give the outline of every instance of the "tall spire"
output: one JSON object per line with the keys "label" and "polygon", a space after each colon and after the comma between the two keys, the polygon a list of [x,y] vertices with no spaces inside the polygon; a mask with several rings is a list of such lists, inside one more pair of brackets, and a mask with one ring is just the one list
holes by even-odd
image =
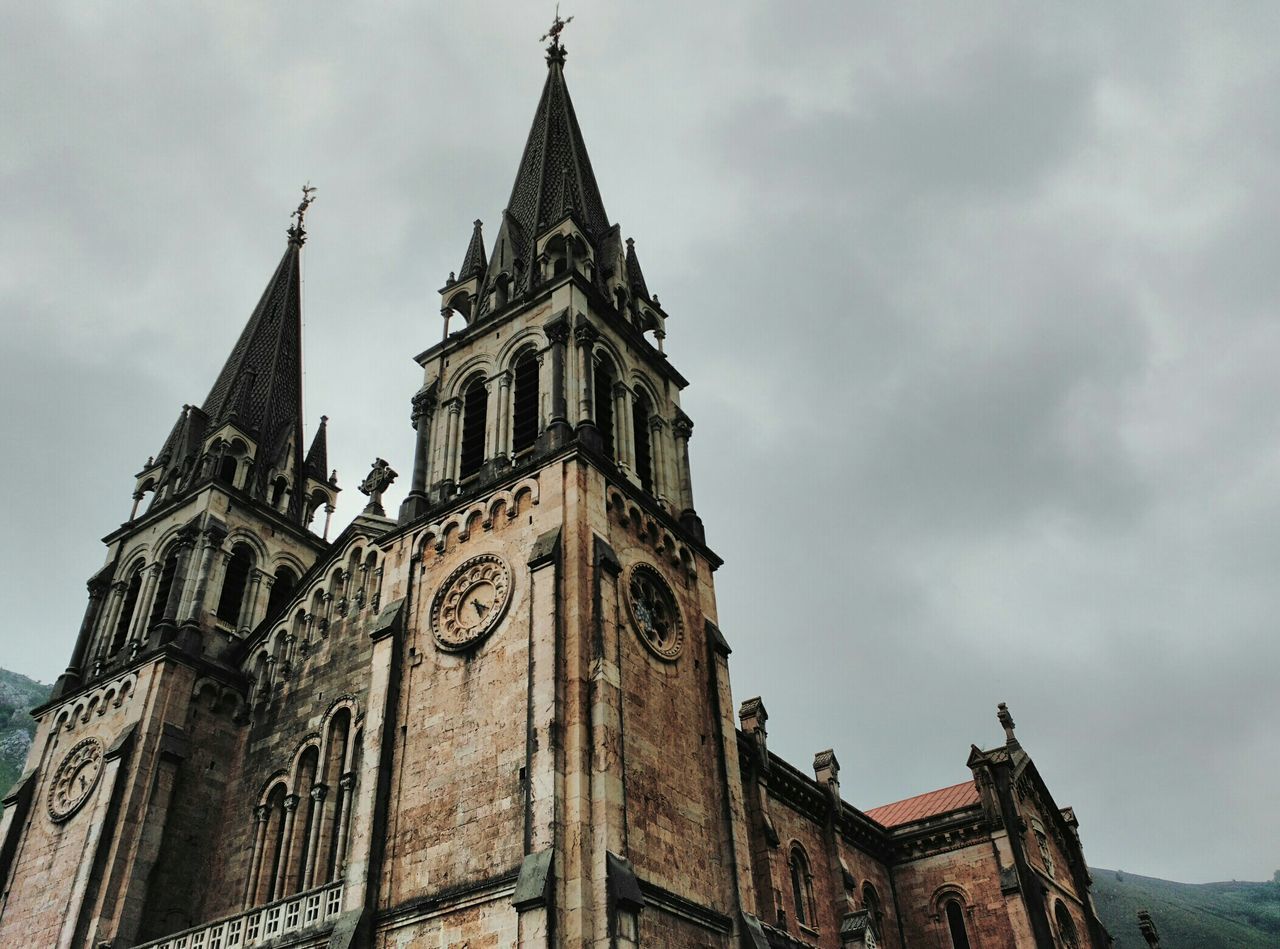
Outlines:
{"label": "tall spire", "polygon": [[523,258],[525,275],[532,271],[529,245],[540,232],[557,221],[565,209],[573,209],[590,240],[597,241],[609,230],[609,222],[564,77],[563,67],[567,50],[557,42],[547,52],[548,73],[526,143],[507,207],[509,215],[518,228],[509,228],[517,256]]}
{"label": "tall spire", "polygon": [[[288,232],[288,246],[201,407],[186,406],[153,464],[160,470],[155,480],[172,486],[168,496],[174,496],[212,474],[209,460],[202,457],[205,441],[224,425],[232,424],[256,443],[256,463],[242,489],[253,497],[265,498],[268,472],[286,473],[298,488],[290,492],[289,518],[302,522],[305,518],[304,495],[300,487],[306,475],[303,460],[300,252],[305,239],[304,214],[314,198],[315,189],[307,185]],[[317,438],[319,452],[324,453],[323,423]]]}
{"label": "tall spire", "polygon": [[305,459],[305,466],[306,474],[318,481],[323,482],[328,481],[327,434],[327,416],[322,415],[317,430]]}

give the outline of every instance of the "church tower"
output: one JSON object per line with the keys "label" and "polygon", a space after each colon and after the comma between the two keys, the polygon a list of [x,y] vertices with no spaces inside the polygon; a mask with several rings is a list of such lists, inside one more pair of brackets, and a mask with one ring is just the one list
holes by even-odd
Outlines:
{"label": "church tower", "polygon": [[844,801],[835,751],[818,751],[809,775],[768,751],[764,702],[749,698],[734,717],[726,642],[717,625],[713,553],[694,505],[688,446],[693,424],[679,404],[686,382],[665,352],[668,314],[644,276],[635,245],[608,216],[569,93],[557,17],[541,96],[491,248],[479,220],[440,293],[444,336],[416,357],[423,383],[412,397],[412,476],[395,519],[382,506],[397,473],[380,457],[360,486],[370,502],[333,540],[310,526],[339,490],[327,467],[325,417],[303,452],[299,279],[308,189],[282,259],[205,402],[184,408],[161,450],[139,473],[131,518],[111,535],[69,666],[42,709],[24,775],[4,800],[0,828],[0,945],[154,949],[461,947],[706,947],[747,949],[1108,945],[1094,911],[1074,811],[1057,807],[1000,706],[1005,746],[969,754],[970,781],[864,812]]}
{"label": "church tower", "polygon": [[[320,507],[332,512],[338,488],[327,466],[325,420],[321,421],[304,456],[302,397],[300,266],[310,188],[295,215],[284,254],[203,404],[183,406],[165,442],[138,474],[130,519],[106,537],[107,563],[88,583],[89,600],[69,664],[37,717],[41,725],[24,775],[7,799],[0,834],[0,877],[7,881],[0,910],[0,945],[98,945],[105,933],[136,933],[169,891],[185,892],[192,882],[179,850],[157,846],[180,839],[195,847],[216,847],[214,824],[191,821],[183,809],[220,801],[227,761],[199,776],[182,773],[194,740],[226,754],[247,717],[237,653],[255,626],[289,596],[327,544],[308,527]],[[204,715],[196,712],[196,695],[209,702]]]}

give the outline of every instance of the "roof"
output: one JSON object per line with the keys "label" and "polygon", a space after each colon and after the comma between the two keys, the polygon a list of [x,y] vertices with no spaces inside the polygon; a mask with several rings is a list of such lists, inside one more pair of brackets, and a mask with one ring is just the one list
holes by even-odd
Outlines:
{"label": "roof", "polygon": [[954,810],[977,805],[980,799],[974,781],[965,782],[912,797],[865,811],[866,815],[887,828],[940,815]]}

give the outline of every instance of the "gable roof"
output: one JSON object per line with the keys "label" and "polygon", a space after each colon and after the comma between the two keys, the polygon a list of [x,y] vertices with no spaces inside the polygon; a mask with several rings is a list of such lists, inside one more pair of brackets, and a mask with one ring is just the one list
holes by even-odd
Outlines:
{"label": "gable roof", "polygon": [[978,805],[980,800],[974,781],[968,781],[922,794],[865,811],[866,815],[885,827],[889,828],[943,814],[958,809]]}

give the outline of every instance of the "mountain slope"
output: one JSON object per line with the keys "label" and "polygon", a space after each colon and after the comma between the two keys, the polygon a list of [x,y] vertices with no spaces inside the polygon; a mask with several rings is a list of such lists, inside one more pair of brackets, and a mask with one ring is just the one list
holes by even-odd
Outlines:
{"label": "mountain slope", "polygon": [[1228,882],[1201,884],[1186,884],[1105,869],[1090,868],[1094,879],[1093,895],[1099,916],[1116,941],[1116,949],[1145,949],[1145,943],[1138,931],[1136,912],[1148,908],[1159,932],[1163,949],[1273,949],[1280,944],[1280,882]]}
{"label": "mountain slope", "polygon": [[35,731],[35,723],[28,713],[29,709],[43,702],[48,698],[51,687],[35,681],[20,674],[0,669],[0,794],[6,793],[22,772],[29,747]]}

